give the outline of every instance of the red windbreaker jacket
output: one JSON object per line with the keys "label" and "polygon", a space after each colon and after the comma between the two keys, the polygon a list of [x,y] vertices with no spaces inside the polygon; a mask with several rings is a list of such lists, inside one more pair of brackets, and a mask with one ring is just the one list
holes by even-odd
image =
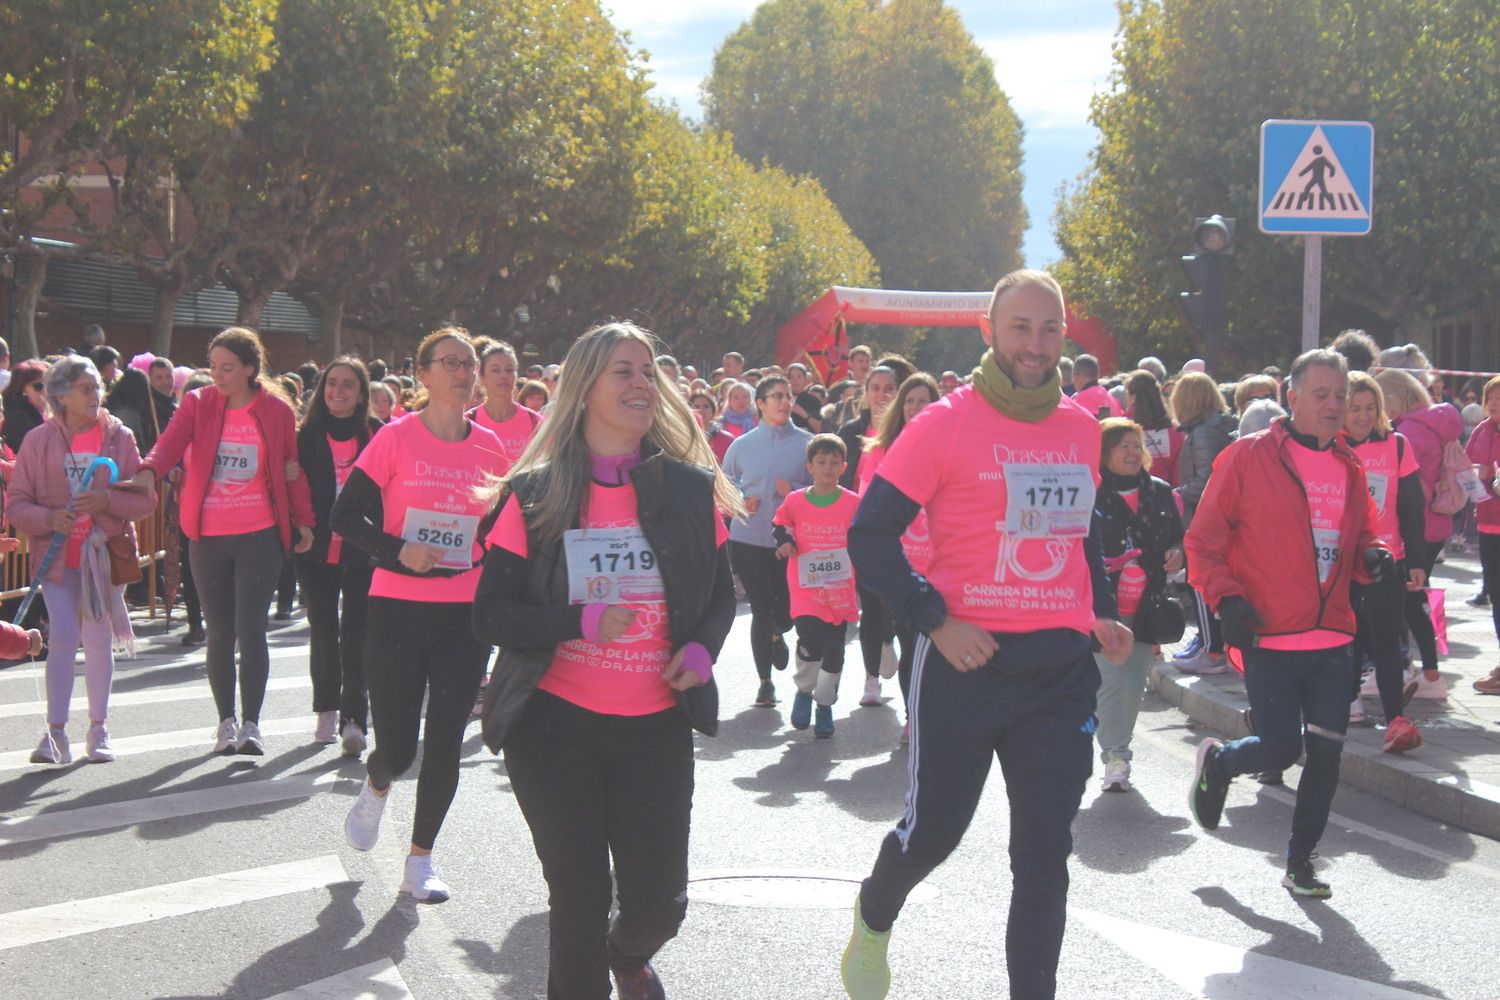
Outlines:
{"label": "red windbreaker jacket", "polygon": [[1288,450],[1294,446],[1284,417],[1266,430],[1235,441],[1216,458],[1208,483],[1185,540],[1190,582],[1215,609],[1226,596],[1243,596],[1261,617],[1260,635],[1294,634],[1321,628],[1353,635],[1357,628],[1350,600],[1350,582],[1371,583],[1361,554],[1369,547],[1383,547],[1374,533],[1377,516],[1360,460],[1344,443],[1336,438],[1331,449],[1347,469],[1346,498],[1340,529],[1341,544],[1337,561],[1325,585],[1320,586],[1307,495]]}
{"label": "red windbreaker jacket", "polygon": [[[194,541],[200,540],[202,507],[224,423],[227,398],[212,385],[188,392],[142,466],[151,469],[159,481],[187,454],[180,501],[182,530]],[[285,552],[292,551],[294,528],[313,528],[315,521],[305,474],[288,481],[285,464],[297,458],[295,415],[290,405],[264,388],[255,393],[247,411],[255,421],[266,446],[265,474],[268,481],[268,493]]]}

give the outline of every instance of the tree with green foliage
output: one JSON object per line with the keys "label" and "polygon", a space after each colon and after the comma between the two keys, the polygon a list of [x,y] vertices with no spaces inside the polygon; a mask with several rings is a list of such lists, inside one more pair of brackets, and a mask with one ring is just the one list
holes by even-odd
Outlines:
{"label": "tree with green foliage", "polygon": [[18,356],[36,353],[33,312],[45,275],[47,252],[30,239],[40,220],[58,208],[73,209],[73,231],[97,250],[103,222],[91,219],[69,182],[86,166],[110,163],[133,140],[150,134],[189,145],[242,121],[253,93],[257,75],[269,62],[275,0],[14,0],[0,7],[0,118],[23,134],[25,142],[18,151],[0,150],[0,245],[15,247],[30,260],[29,281],[22,294]]}
{"label": "tree with green foliage", "polygon": [[1021,200],[1021,125],[995,79],[993,65],[952,10],[939,0],[894,0],[881,4],[847,0],[770,0],[723,43],[703,90],[707,124],[732,136],[735,150],[753,163],[766,162],[791,174],[816,176],[855,234],[872,252],[888,287],[945,290],[987,286],[998,274],[1018,266],[1026,215]]}
{"label": "tree with green foliage", "polygon": [[734,152],[723,137],[692,129],[676,111],[655,106],[648,115],[636,167],[634,212],[627,232],[605,257],[566,263],[557,273],[559,294],[538,293],[529,308],[532,321],[525,336],[557,354],[589,325],[613,318],[628,318],[653,330],[677,351],[714,356],[731,349],[769,355],[779,326],[832,284],[870,281],[875,275],[874,261],[813,179],[797,179],[775,168],[757,169]]}
{"label": "tree with green foliage", "polygon": [[346,308],[349,320],[382,333],[407,338],[452,314],[479,332],[504,332],[516,309],[538,294],[565,262],[581,262],[606,253],[630,224],[647,86],[624,41],[592,0],[476,0],[443,6],[433,21],[434,44],[424,59],[446,75],[416,127],[422,140],[403,161],[398,208],[359,233],[371,271]]}
{"label": "tree with green foliage", "polygon": [[1237,251],[1228,281],[1228,328],[1223,355],[1246,370],[1292,357],[1300,341],[1301,241],[1257,232],[1259,127],[1268,118],[1371,120],[1375,128],[1374,229],[1369,237],[1324,240],[1323,318],[1326,331],[1362,325],[1386,343],[1408,337],[1433,316],[1471,310],[1500,280],[1500,164],[1492,140],[1500,131],[1500,8],[1488,0],[1275,0],[1249,5],[1230,0],[1139,0],[1123,3],[1111,88],[1095,100],[1092,117],[1101,134],[1087,173],[1059,205],[1056,230],[1065,256],[1057,271],[1076,306],[1105,320],[1122,340],[1124,356],[1155,352],[1172,358],[1203,354],[1204,345],[1179,313],[1176,294],[1184,286],[1176,258],[1190,250],[1192,219],[1217,212],[1238,218]]}

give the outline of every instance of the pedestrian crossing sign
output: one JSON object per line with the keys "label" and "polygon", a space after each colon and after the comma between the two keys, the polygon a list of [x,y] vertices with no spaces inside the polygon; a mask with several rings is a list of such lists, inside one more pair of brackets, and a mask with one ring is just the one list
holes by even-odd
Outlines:
{"label": "pedestrian crossing sign", "polygon": [[1373,151],[1373,127],[1369,122],[1268,120],[1261,127],[1259,221],[1261,232],[1274,235],[1368,235],[1372,225]]}

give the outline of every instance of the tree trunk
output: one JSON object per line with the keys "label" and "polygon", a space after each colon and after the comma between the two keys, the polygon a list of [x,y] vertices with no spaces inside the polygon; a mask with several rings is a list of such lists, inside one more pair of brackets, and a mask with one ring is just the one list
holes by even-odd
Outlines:
{"label": "tree trunk", "polygon": [[45,281],[49,259],[45,253],[23,252],[20,258],[26,262],[26,281],[18,288],[18,342],[14,349],[17,360],[41,357],[35,327],[36,311]]}
{"label": "tree trunk", "polygon": [[157,287],[155,297],[150,344],[150,352],[160,357],[170,357],[173,332],[175,308],[183,293],[181,286]]}
{"label": "tree trunk", "polygon": [[341,294],[331,298],[325,297],[322,319],[322,345],[327,354],[327,359],[331,360],[343,354],[342,335],[342,327],[345,308],[345,296]]}
{"label": "tree trunk", "polygon": [[262,314],[266,304],[273,293],[270,289],[257,288],[252,291],[237,291],[238,305],[236,319],[236,324],[259,332]]}

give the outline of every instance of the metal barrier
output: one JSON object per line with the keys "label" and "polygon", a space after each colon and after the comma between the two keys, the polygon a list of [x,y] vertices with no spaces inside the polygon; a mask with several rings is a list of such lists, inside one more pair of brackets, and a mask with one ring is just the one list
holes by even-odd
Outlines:
{"label": "metal barrier", "polygon": [[[159,599],[155,567],[165,556],[165,532],[167,489],[160,489],[155,511],[150,516],[135,523],[140,566],[147,586],[148,598],[147,605],[149,618],[154,619],[158,613]],[[28,537],[19,533],[20,548],[4,557],[3,571],[0,571],[0,601],[22,598],[30,588],[32,571]]]}

